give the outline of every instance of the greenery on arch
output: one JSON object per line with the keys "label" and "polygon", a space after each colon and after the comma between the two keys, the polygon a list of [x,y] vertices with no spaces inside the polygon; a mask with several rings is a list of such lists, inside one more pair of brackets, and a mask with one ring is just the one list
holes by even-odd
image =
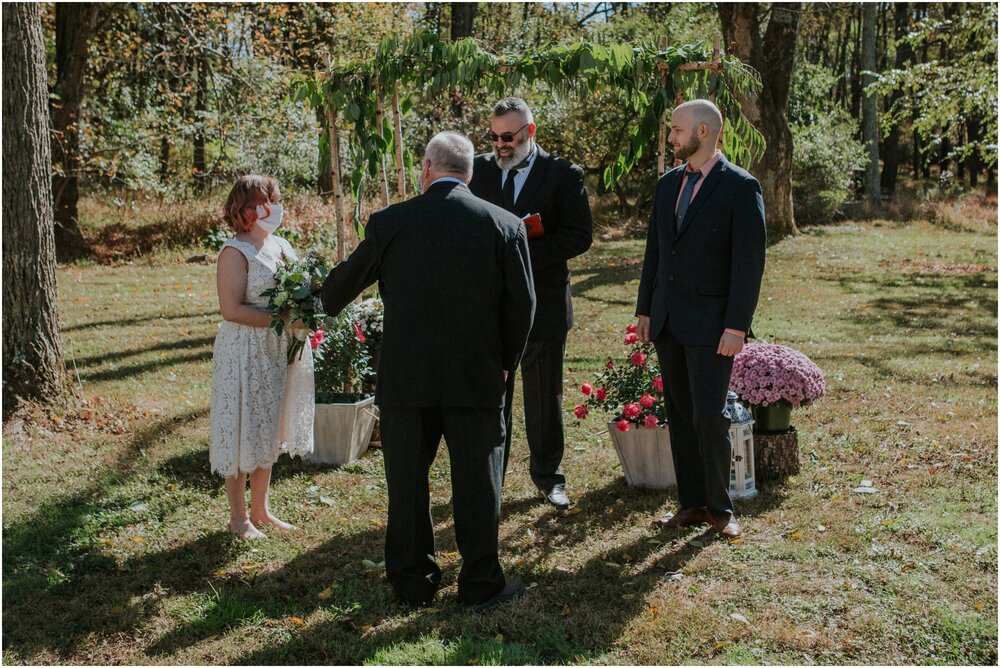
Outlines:
{"label": "greenery on arch", "polygon": [[[392,128],[393,100],[398,101],[398,112],[404,116],[412,107],[415,93],[433,95],[457,90],[467,93],[486,93],[495,98],[516,92],[519,87],[545,86],[560,96],[588,96],[599,90],[612,90],[635,120],[628,141],[602,175],[607,188],[632,169],[658,134],[661,115],[673,106],[679,92],[685,99],[714,97],[727,119],[722,145],[729,158],[745,165],[762,155],[765,147],[763,138],[742,113],[739,98],[760,89],[760,76],[733,56],[723,56],[719,67],[710,66],[711,44],[671,45],[663,51],[648,45],[579,43],[549,47],[527,54],[492,54],[470,38],[452,42],[423,31],[406,36],[388,36],[380,42],[371,58],[339,63],[326,72],[297,76],[293,83],[293,99],[331,112],[350,129],[348,143],[356,164],[350,180],[353,195],[358,200],[366,177],[376,178],[386,159],[395,159],[397,149]],[[409,173],[415,160],[411,151],[402,147],[403,166]],[[692,64],[702,64],[701,69],[692,69]]]}

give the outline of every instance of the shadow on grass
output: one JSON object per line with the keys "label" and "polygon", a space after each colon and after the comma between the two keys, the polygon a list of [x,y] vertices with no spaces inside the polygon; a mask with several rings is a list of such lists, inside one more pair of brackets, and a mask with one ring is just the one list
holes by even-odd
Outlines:
{"label": "shadow on grass", "polygon": [[110,466],[95,470],[89,486],[42,503],[34,514],[3,529],[3,603],[5,646],[29,653],[37,651],[39,645],[57,653],[71,653],[88,634],[135,627],[148,612],[149,597],[132,600],[149,594],[155,582],[165,582],[182,587],[229,558],[218,537],[208,537],[170,551],[135,559],[119,567],[115,560],[102,553],[104,547],[91,525],[109,511],[102,503],[105,491],[133,476],[142,453],[171,432],[208,414],[207,407],[159,420],[138,432]]}
{"label": "shadow on grass", "polygon": [[210,346],[214,343],[215,337],[188,338],[158,344],[136,349],[122,350],[99,355],[78,358],[74,359],[78,367],[83,368],[100,365],[108,362],[121,360],[139,355],[161,351],[183,350]]}
{"label": "shadow on grass", "polygon": [[574,280],[572,284],[572,291],[574,296],[605,304],[619,306],[625,306],[629,308],[629,317],[634,306],[634,299],[617,299],[591,294],[597,289],[612,286],[619,286],[631,281],[639,279],[641,272],[641,260],[636,264],[630,263],[584,269],[577,272],[584,278]]}
{"label": "shadow on grass", "polygon": [[[209,453],[207,447],[190,450],[166,460],[158,466],[158,472],[169,480],[181,482],[186,486],[202,492],[221,490],[224,486],[224,478],[211,472]],[[311,475],[336,470],[341,467],[309,462],[297,457],[282,455],[272,469],[272,485],[276,481],[298,477],[303,475]]]}
{"label": "shadow on grass", "polygon": [[212,348],[207,348],[200,352],[161,359],[99,371],[81,373],[80,377],[83,381],[96,382],[125,379],[139,376],[145,373],[165,367],[173,367],[191,363],[202,363],[212,360]]}
{"label": "shadow on grass", "polygon": [[130,318],[79,323],[59,328],[62,333],[105,327],[123,328],[138,325],[147,325],[154,322],[165,321],[202,318],[207,315],[211,315],[218,312],[188,312],[154,315],[143,315]]}

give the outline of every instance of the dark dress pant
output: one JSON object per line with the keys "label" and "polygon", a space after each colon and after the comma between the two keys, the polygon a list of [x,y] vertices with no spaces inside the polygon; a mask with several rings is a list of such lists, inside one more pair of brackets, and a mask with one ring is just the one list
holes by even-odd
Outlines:
{"label": "dark dress pant", "polygon": [[[520,365],[522,380],[523,404],[526,436],[530,454],[529,470],[532,480],[538,488],[547,491],[557,484],[565,484],[565,477],[561,469],[564,447],[562,400],[563,384],[563,366],[565,353],[566,333],[560,336],[536,341],[529,340],[525,348]],[[503,468],[505,473],[510,454],[511,446],[513,396],[516,373],[512,370],[508,375],[504,414],[506,433]]]}
{"label": "dark dress pant", "polygon": [[668,321],[659,337],[653,341],[658,356],[666,397],[666,413],[677,480],[679,505],[683,509],[705,506],[714,514],[733,513],[729,493],[732,447],[730,430],[731,424],[726,401],[734,358],[717,354],[717,341],[710,346],[681,345],[675,338]]}
{"label": "dark dress pant", "polygon": [[457,545],[463,561],[458,580],[458,599],[465,604],[482,602],[498,594],[505,586],[505,577],[498,559],[498,538],[503,468],[504,428],[500,407],[489,409],[451,407],[407,408],[382,406],[380,410],[380,425],[389,503],[385,550],[387,577],[399,597],[413,606],[427,605],[440,585],[441,571],[436,562],[434,534],[429,499],[429,470],[434,460],[440,440],[444,437],[449,451],[452,483],[452,504]]}

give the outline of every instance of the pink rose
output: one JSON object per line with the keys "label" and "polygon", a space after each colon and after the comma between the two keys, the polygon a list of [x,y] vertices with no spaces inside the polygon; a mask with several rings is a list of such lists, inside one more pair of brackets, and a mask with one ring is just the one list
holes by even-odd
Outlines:
{"label": "pink rose", "polygon": [[652,429],[658,427],[659,423],[659,418],[655,415],[648,415],[643,419],[644,426],[648,429]]}
{"label": "pink rose", "polygon": [[607,369],[611,369],[614,367],[614,363],[610,360],[606,363],[605,368]]}
{"label": "pink rose", "polygon": [[367,341],[363,331],[362,326],[362,322],[359,320],[355,320],[353,324],[353,328],[356,340],[363,345]]}
{"label": "pink rose", "polygon": [[584,382],[581,387],[581,392],[585,395],[591,395],[594,389],[593,386],[590,382]]}
{"label": "pink rose", "polygon": [[663,383],[662,376],[658,375],[653,381],[653,389],[658,393],[663,394]]}
{"label": "pink rose", "polygon": [[598,388],[595,395],[598,401],[605,401],[607,394],[606,388]]}
{"label": "pink rose", "polygon": [[628,432],[630,428],[630,424],[628,420],[622,419],[616,423],[617,429],[622,432]]}
{"label": "pink rose", "polygon": [[644,366],[646,363],[647,355],[643,353],[636,351],[630,358],[630,363],[636,366]]}
{"label": "pink rose", "polygon": [[587,407],[581,404],[576,406],[574,410],[575,415],[579,419],[585,419],[589,413]]}
{"label": "pink rose", "polygon": [[629,333],[625,335],[623,342],[627,345],[631,345],[634,344],[638,341],[638,337],[636,333]]}
{"label": "pink rose", "polygon": [[637,325],[636,324],[632,324],[632,325],[627,326],[626,331],[629,333],[635,333],[637,329]]}
{"label": "pink rose", "polygon": [[623,414],[626,418],[633,419],[639,416],[642,412],[642,407],[637,403],[629,403],[625,405],[623,410]]}
{"label": "pink rose", "polygon": [[655,400],[650,393],[644,393],[641,397],[639,402],[643,407],[648,408],[653,407]]}
{"label": "pink rose", "polygon": [[315,330],[309,337],[309,342],[312,350],[316,350],[322,343],[324,339],[325,334],[323,330]]}

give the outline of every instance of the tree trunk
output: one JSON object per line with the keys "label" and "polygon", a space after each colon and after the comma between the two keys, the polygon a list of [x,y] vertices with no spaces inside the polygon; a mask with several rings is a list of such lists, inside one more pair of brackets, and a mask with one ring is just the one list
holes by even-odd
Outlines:
{"label": "tree trunk", "polygon": [[877,37],[878,3],[865,3],[863,10],[863,29],[862,46],[863,142],[866,147],[869,161],[865,171],[865,187],[866,199],[871,203],[876,205],[880,203],[879,159],[879,132],[877,114],[877,96],[872,87],[876,77],[877,61],[876,45]]}
{"label": "tree trunk", "polygon": [[451,2],[451,29],[450,33],[452,41],[457,41],[472,36],[473,32],[473,22],[478,10],[478,3],[474,2]]}
{"label": "tree trunk", "polygon": [[51,178],[51,185],[54,198],[55,238],[58,259],[62,261],[77,259],[86,253],[86,245],[79,226],[78,208],[81,161],[79,142],[80,114],[85,95],[84,80],[88,59],[88,45],[96,26],[98,7],[95,3],[76,3],[60,2],[55,4],[55,25],[56,79],[50,111],[52,128],[51,151],[54,169]]}
{"label": "tree trunk", "polygon": [[854,27],[854,48],[852,53],[850,78],[851,84],[850,113],[851,117],[856,119],[860,117],[861,91],[861,56],[863,36],[863,25],[862,8],[858,5],[853,5],[851,23]]}
{"label": "tree trunk", "polygon": [[768,238],[771,243],[797,233],[792,207],[792,137],[787,118],[790,83],[802,3],[773,4],[765,34],[761,37],[758,3],[718,3],[718,10],[726,43],[735,47],[732,53],[759,71],[763,82],[759,95],[739,98],[746,116],[763,134],[767,147],[763,157],[753,170],[760,180],[766,211]]}
{"label": "tree trunk", "polygon": [[196,81],[195,102],[195,125],[196,129],[193,140],[193,156],[192,167],[195,191],[200,194],[206,191],[208,172],[206,155],[205,116],[207,112],[208,64],[207,58],[203,53],[199,53],[195,58]]}
{"label": "tree trunk", "polygon": [[[964,160],[964,166],[967,168],[970,188],[975,188],[978,183],[978,177],[982,174],[983,166],[978,147],[975,147]],[[982,137],[981,124],[978,118],[971,117],[966,120],[967,139],[969,144],[978,145]]]}
{"label": "tree trunk", "polygon": [[317,193],[325,200],[329,200],[333,195],[334,185],[332,165],[330,161],[328,121],[327,114],[322,106],[317,106],[315,110],[318,127],[323,128],[319,144]]}
{"label": "tree trunk", "polygon": [[51,145],[49,136],[48,93],[44,46],[39,6],[33,3],[4,3],[2,7],[3,29],[3,174],[2,181],[3,371],[2,394],[4,420],[25,400],[54,398],[61,393],[64,375],[56,296],[56,262],[51,173]]}
{"label": "tree trunk", "polygon": [[[898,122],[893,124],[883,144],[883,169],[881,173],[881,189],[891,195],[895,195],[899,165],[899,144],[900,130]],[[894,68],[898,70],[908,66],[912,57],[912,48],[905,38],[908,31],[910,16],[910,3],[902,2],[894,5],[894,20],[895,56]],[[894,89],[889,102],[889,108],[896,112],[902,98],[902,91]]]}

